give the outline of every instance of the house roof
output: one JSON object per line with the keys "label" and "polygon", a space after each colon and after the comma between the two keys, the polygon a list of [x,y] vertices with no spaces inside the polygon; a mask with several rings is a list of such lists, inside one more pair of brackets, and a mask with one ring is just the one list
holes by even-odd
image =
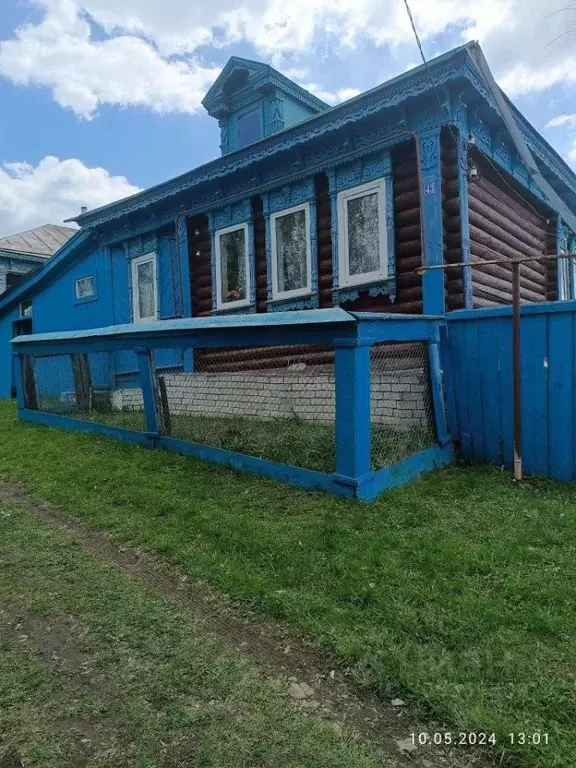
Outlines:
{"label": "house roof", "polygon": [[5,251],[48,258],[58,251],[77,231],[73,228],[57,225],[47,224],[30,230],[0,238],[0,251]]}
{"label": "house roof", "polygon": [[234,73],[244,72],[248,75],[246,82],[239,91],[243,92],[251,86],[257,89],[264,89],[271,86],[280,88],[298,98],[314,110],[320,112],[330,109],[329,105],[269,65],[264,63],[236,56],[232,56],[228,61],[202,101],[203,105],[211,116],[216,116],[220,111],[228,109],[231,95],[226,93],[226,85]]}
{"label": "house roof", "polygon": [[[469,78],[471,87],[479,87],[479,98],[485,98],[498,114],[497,109],[471,55],[471,50],[477,43],[467,43],[435,58],[390,80],[333,107],[326,109],[294,125],[240,149],[226,154],[181,175],[125,198],[68,219],[88,227],[94,227],[142,210],[150,205],[168,200],[172,196],[197,188],[204,183],[221,179],[235,171],[243,169],[287,147],[292,147],[307,141],[312,136],[317,136],[356,121],[361,117],[396,106],[429,90],[431,76],[440,88],[442,83],[460,76]],[[515,121],[537,147],[537,156],[554,171],[558,180],[570,190],[572,204],[576,205],[576,175],[558,154],[510,102]],[[253,68],[258,65],[266,69],[269,65],[233,57],[227,66],[236,59],[246,62]],[[220,76],[207,94],[207,99],[225,72],[226,66]],[[465,72],[458,68],[463,65]]]}

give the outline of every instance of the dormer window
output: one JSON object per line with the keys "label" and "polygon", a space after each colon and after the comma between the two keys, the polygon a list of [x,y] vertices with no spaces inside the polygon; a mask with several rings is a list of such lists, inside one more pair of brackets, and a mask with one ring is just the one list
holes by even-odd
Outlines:
{"label": "dormer window", "polygon": [[259,106],[238,117],[238,139],[237,143],[238,149],[242,148],[257,141],[262,138],[262,108]]}
{"label": "dormer window", "polygon": [[206,95],[202,102],[209,114],[218,120],[220,130],[222,154],[226,154],[248,146],[328,109],[328,105],[315,96],[268,65],[239,57],[232,57]]}

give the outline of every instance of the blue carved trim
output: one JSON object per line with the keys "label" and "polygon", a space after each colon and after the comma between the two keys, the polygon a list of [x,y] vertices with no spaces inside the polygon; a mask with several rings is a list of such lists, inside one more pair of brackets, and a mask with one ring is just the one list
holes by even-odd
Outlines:
{"label": "blue carved trim", "polygon": [[157,233],[153,232],[125,240],[123,244],[125,256],[129,260],[148,253],[157,252],[159,245],[159,241]]}
{"label": "blue carved trim", "polygon": [[[256,291],[254,228],[252,217],[250,200],[246,199],[232,205],[228,205],[214,211],[209,211],[207,215],[211,246],[212,307],[212,314],[225,314],[231,312],[242,313],[246,311],[255,311]],[[217,309],[217,288],[216,251],[216,232],[221,229],[242,224],[248,224],[248,269],[250,286],[249,307],[236,308],[232,306],[228,308]]]}
{"label": "blue carved trim", "polygon": [[[461,262],[471,263],[469,220],[469,194],[468,187],[469,183],[468,146],[467,113],[463,111],[458,120],[458,137],[457,152],[458,174],[459,211],[461,226]],[[464,307],[468,309],[473,308],[473,290],[471,268],[462,268]]]}
{"label": "blue carved trim", "polygon": [[[395,283],[396,268],[395,247],[393,179],[390,151],[380,151],[375,153],[365,155],[350,163],[343,163],[332,168],[327,172],[331,210],[332,265],[333,269],[333,302],[337,304],[358,299],[360,292],[369,290],[371,296],[396,294]],[[384,179],[387,241],[388,278],[384,281],[364,286],[340,287],[339,280],[338,206],[337,197],[339,192],[379,179]]]}
{"label": "blue carved trim", "polygon": [[[429,69],[419,67],[337,107],[333,108],[230,155],[224,156],[179,177],[140,193],[121,203],[114,203],[78,217],[78,221],[90,226],[113,220],[198,186],[203,183],[216,181],[271,157],[277,158],[279,153],[311,142],[348,125],[353,126],[362,120],[386,111],[390,115],[390,109],[409,99],[430,92],[430,76],[429,71],[433,71],[436,87],[462,76],[467,53],[463,47],[448,54],[429,64]],[[396,119],[392,123],[388,118],[380,130],[391,135],[399,131],[402,122]],[[333,157],[336,153],[333,146],[329,154]],[[344,155],[350,149],[345,146]]]}
{"label": "blue carved trim", "polygon": [[332,289],[333,304],[336,306],[359,299],[362,293],[368,293],[371,297],[384,296],[395,297],[396,292],[395,277],[368,285],[364,285]]}
{"label": "blue carved trim", "polygon": [[[319,307],[318,288],[317,231],[317,214],[315,196],[314,181],[312,176],[272,190],[262,195],[265,226],[266,258],[267,276],[267,301],[268,311],[281,311],[289,309],[310,309]],[[290,299],[273,299],[272,280],[272,241],[270,215],[304,203],[309,205],[309,233],[311,256],[311,295]]]}
{"label": "blue carved trim", "polygon": [[286,299],[274,301],[268,301],[267,306],[268,312],[275,312],[301,310],[315,309],[319,308],[319,298],[317,293],[309,295],[310,296],[291,299]]}
{"label": "blue carved trim", "polygon": [[382,178],[392,173],[392,167],[390,154],[388,151],[384,151],[362,156],[351,162],[337,165],[335,170],[334,181],[336,192],[339,192],[372,181]]}

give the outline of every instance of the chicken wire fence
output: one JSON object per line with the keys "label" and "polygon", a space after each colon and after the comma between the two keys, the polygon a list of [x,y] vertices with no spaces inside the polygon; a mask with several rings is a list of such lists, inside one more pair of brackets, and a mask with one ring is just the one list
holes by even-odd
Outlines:
{"label": "chicken wire fence", "polygon": [[436,429],[428,357],[428,344],[423,342],[377,344],[372,347],[370,359],[371,400],[370,404],[372,469],[378,470],[436,444]]}
{"label": "chicken wire fence", "polygon": [[[160,432],[165,436],[324,472],[333,472],[335,459],[335,389],[333,349],[327,346],[288,346],[268,348],[198,350],[194,355],[193,372],[183,372],[184,350],[172,355],[174,365],[166,365],[166,350],[152,353],[152,365],[159,406]],[[137,431],[147,431],[143,392],[138,371],[122,372],[127,368],[137,368],[137,354],[125,351],[29,357],[26,364],[33,375],[27,377],[27,406],[35,410],[77,418]]]}
{"label": "chicken wire fence", "polygon": [[[151,357],[160,432],[165,436],[327,473],[335,472],[335,420],[336,414],[334,348],[330,346],[290,345],[285,346],[195,350],[192,371],[183,371],[184,350],[158,350]],[[28,408],[142,432],[147,432],[144,398],[135,351],[104,351],[75,354],[26,357]],[[436,439],[426,342],[377,344],[371,348],[370,405],[372,470],[379,470],[434,444]]]}

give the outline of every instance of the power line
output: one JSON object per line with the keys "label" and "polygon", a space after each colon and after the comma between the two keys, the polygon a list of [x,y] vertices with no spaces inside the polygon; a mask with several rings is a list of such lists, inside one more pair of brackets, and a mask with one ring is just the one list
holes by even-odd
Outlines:
{"label": "power line", "polygon": [[[442,112],[446,121],[446,125],[457,148],[458,140],[451,124],[451,117],[446,107],[441,98],[435,83],[418,34],[408,0],[403,0],[417,45],[431,85],[437,99]],[[547,217],[543,216],[530,201],[525,198],[504,176],[494,162],[489,156],[485,156],[490,165],[500,178],[505,185],[520,199],[542,220],[547,222]]]}

